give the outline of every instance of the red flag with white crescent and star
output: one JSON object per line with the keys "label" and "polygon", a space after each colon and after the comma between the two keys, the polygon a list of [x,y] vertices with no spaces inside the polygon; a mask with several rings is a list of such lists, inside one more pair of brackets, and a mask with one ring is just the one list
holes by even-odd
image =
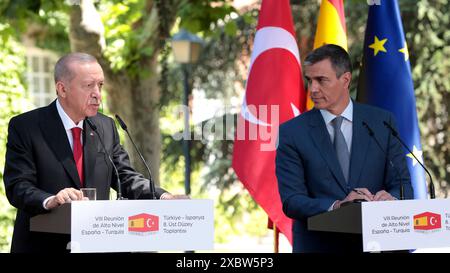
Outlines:
{"label": "red flag with white crescent and star", "polygon": [[241,113],[238,117],[238,124],[235,138],[232,165],[237,175],[254,199],[265,211],[278,228],[288,239],[292,243],[292,221],[283,212],[275,171],[275,160],[278,125],[300,114],[305,110],[306,96],[303,83],[299,52],[296,39],[289,0],[263,0],[261,7],[253,48],[246,87],[246,91],[242,106]]}

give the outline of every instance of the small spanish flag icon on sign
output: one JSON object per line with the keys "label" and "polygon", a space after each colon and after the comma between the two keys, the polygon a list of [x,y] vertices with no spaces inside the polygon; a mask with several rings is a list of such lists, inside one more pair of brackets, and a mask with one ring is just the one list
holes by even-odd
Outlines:
{"label": "small spanish flag icon on sign", "polygon": [[441,227],[441,215],[439,214],[434,213],[430,212],[426,212],[424,213],[418,214],[414,216],[414,229],[417,230],[431,230],[440,229]]}

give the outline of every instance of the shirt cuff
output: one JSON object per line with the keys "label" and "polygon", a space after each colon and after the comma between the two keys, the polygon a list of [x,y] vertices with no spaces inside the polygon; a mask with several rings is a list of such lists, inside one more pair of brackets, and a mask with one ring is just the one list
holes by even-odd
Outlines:
{"label": "shirt cuff", "polygon": [[167,193],[169,192],[165,192],[160,196],[159,200],[160,198],[160,200],[167,199],[166,197],[171,194]]}
{"label": "shirt cuff", "polygon": [[337,202],[339,201],[337,199],[336,201],[332,203],[332,204],[328,209],[328,211],[332,211],[334,206],[336,203]]}
{"label": "shirt cuff", "polygon": [[48,201],[55,196],[51,196],[49,197],[44,200],[42,204],[43,204],[43,208],[46,210],[49,210],[46,205],[47,205]]}

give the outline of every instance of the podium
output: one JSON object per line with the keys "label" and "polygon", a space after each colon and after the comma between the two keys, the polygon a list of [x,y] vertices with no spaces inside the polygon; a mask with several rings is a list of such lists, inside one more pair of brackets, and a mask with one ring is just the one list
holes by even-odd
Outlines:
{"label": "podium", "polygon": [[114,200],[108,201],[75,201],[69,204],[65,204],[47,213],[32,217],[30,221],[30,231],[45,232],[71,235],[71,252],[132,252],[165,251],[204,250],[213,249],[214,236],[213,200]]}
{"label": "podium", "polygon": [[30,219],[30,230],[37,232],[43,232],[63,234],[71,234],[71,203],[66,203],[54,209],[48,213],[35,216]]}
{"label": "podium", "polygon": [[358,234],[362,233],[361,203],[350,203],[340,208],[314,216],[308,218],[308,229],[315,231],[336,232]]}
{"label": "podium", "polygon": [[434,199],[430,200],[405,200],[387,201],[352,203],[335,210],[316,215],[308,218],[308,229],[316,231],[337,232],[346,233],[361,234],[363,241],[363,250],[368,252],[371,251],[382,251],[405,250],[423,248],[437,248],[450,247],[450,199]]}

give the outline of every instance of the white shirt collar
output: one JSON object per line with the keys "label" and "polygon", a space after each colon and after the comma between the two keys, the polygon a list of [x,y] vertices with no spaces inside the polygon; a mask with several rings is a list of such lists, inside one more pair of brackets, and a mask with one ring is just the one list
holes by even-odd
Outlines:
{"label": "white shirt collar", "polygon": [[[351,99],[350,99],[348,104],[340,116],[344,117],[347,120],[351,122],[352,122],[353,118],[353,103]],[[325,122],[325,124],[329,124],[336,116],[327,110],[323,109],[320,110],[320,111]]]}
{"label": "white shirt collar", "polygon": [[78,125],[74,123],[74,122],[67,114],[64,110],[59,102],[59,100],[56,100],[56,105],[58,113],[63,123],[65,130],[70,130],[75,127],[79,127],[79,128],[83,129],[83,126],[84,120],[81,120],[78,124]]}

